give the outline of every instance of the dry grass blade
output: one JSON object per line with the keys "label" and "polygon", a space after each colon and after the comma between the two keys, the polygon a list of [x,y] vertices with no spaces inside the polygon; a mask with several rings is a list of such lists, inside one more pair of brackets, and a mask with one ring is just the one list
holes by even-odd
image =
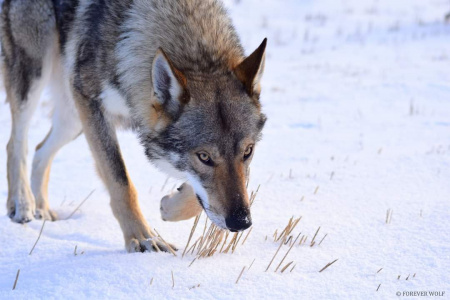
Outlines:
{"label": "dry grass blade", "polygon": [[246,267],[244,266],[237,279],[235,283],[236,284],[237,284],[241,277]]}
{"label": "dry grass blade", "polygon": [[156,252],[160,252],[161,250],[160,249],[154,240],[155,239],[151,239],[152,244],[156,251]]}
{"label": "dry grass blade", "polygon": [[386,224],[390,224],[391,222],[393,211],[392,209],[388,209],[386,215]]}
{"label": "dry grass blade", "polygon": [[18,280],[20,272],[20,269],[18,269],[14,283],[12,290],[15,290]]}
{"label": "dry grass blade", "polygon": [[227,247],[224,251],[223,253],[228,253],[229,249],[233,246],[237,238],[238,234],[238,232],[237,232],[233,234],[233,237],[229,243]]}
{"label": "dry grass blade", "polygon": [[281,265],[293,247],[298,239],[301,233],[299,233],[296,238],[295,240],[290,247],[283,258],[280,262],[276,269],[275,270],[276,273],[278,269]]}
{"label": "dry grass blade", "polygon": [[189,267],[194,263],[197,258],[194,258],[191,263],[190,263],[188,267]]}
{"label": "dry grass blade", "polygon": [[[202,237],[200,237],[189,250],[188,252],[191,251],[191,254],[194,254],[195,248],[199,242],[201,242]],[[192,251],[190,250],[192,247]]]}
{"label": "dry grass blade", "polygon": [[213,255],[218,245],[221,241],[223,237],[223,232],[219,230],[217,230],[208,238],[208,242],[205,246],[201,252],[200,258],[201,257],[205,257]]}
{"label": "dry grass blade", "polygon": [[236,240],[234,244],[233,243],[232,252],[233,254],[235,250],[244,232],[242,231],[238,238]]}
{"label": "dry grass blade", "polygon": [[251,227],[247,234],[242,243],[243,246],[244,244],[251,232],[253,228],[254,227]]}
{"label": "dry grass blade", "polygon": [[281,273],[282,273],[294,262],[292,261],[290,262],[281,269]]}
{"label": "dry grass blade", "polygon": [[173,249],[164,239],[158,232],[155,228],[154,230],[158,235],[158,236],[163,242],[171,253],[175,256],[177,256],[174,250]]}
{"label": "dry grass blade", "polygon": [[150,281],[150,285],[152,285],[154,278],[152,277]]}
{"label": "dry grass blade", "polygon": [[77,246],[76,244],[74,251],[74,256],[78,255],[77,254]]}
{"label": "dry grass blade", "polygon": [[314,192],[314,194],[318,194],[317,193],[319,189],[319,186],[317,186]]}
{"label": "dry grass blade", "polygon": [[222,253],[222,251],[225,245],[229,235],[229,231],[226,231],[225,238],[221,248],[219,252]]}
{"label": "dry grass blade", "polygon": [[89,198],[95,191],[95,189],[91,191],[85,198],[76,208],[65,220],[67,220],[71,218],[75,213]]}
{"label": "dry grass blade", "polygon": [[285,239],[284,237],[278,248],[272,259],[266,269],[265,272],[267,272],[274,260],[279,251],[284,243]]}
{"label": "dry grass blade", "polygon": [[319,227],[316,232],[311,242],[311,246],[312,246],[318,233],[319,232],[321,227],[319,225]]}
{"label": "dry grass blade", "polygon": [[319,243],[318,245],[320,246],[324,239],[326,238],[327,234],[325,234],[325,235]]}
{"label": "dry grass blade", "polygon": [[172,290],[174,288],[175,284],[173,271],[171,271],[172,279]]}
{"label": "dry grass blade", "polygon": [[259,184],[255,192],[254,193],[252,192],[250,199],[250,207],[252,206],[256,198],[256,197],[261,185]]}
{"label": "dry grass blade", "polygon": [[267,184],[271,181],[275,174],[276,173],[272,173],[269,177],[267,181],[266,180],[266,184]]}
{"label": "dry grass blade", "polygon": [[250,265],[248,269],[248,271],[249,271],[256,259],[257,258],[255,258]]}
{"label": "dry grass blade", "polygon": [[192,255],[194,251],[196,246],[197,246],[198,240],[187,250],[187,253],[191,252]]}
{"label": "dry grass blade", "polygon": [[300,240],[298,244],[300,246],[301,245],[303,240],[305,236],[306,235],[303,235]]}
{"label": "dry grass blade", "polygon": [[382,271],[383,269],[384,268],[380,268],[377,272],[378,273]]}
{"label": "dry grass blade", "polygon": [[[292,216],[289,220],[287,225],[283,230],[277,238],[275,235],[275,242],[277,242],[283,237],[288,236],[288,234],[286,234],[289,229],[292,225],[292,222],[293,218]],[[277,230],[276,231],[277,233]]]}
{"label": "dry grass blade", "polygon": [[215,248],[217,246],[218,240],[221,240],[222,236],[222,232],[219,230],[217,228],[214,224],[211,224],[210,228],[205,236],[202,237],[202,241],[198,248],[197,253],[200,257],[210,256],[211,253]]}
{"label": "dry grass blade", "polygon": [[335,260],[330,263],[329,263],[318,272],[320,272],[324,271],[326,269],[337,261],[339,259],[337,259]]}
{"label": "dry grass blade", "polygon": [[288,237],[292,232],[298,224],[302,218],[303,217],[300,217],[294,220],[292,216],[291,218],[288,223],[288,224],[284,229],[280,235],[278,237],[276,241],[280,240],[283,237]]}
{"label": "dry grass blade", "polygon": [[60,206],[64,206],[62,205],[66,202],[67,198],[66,195],[64,195],[64,199],[63,200],[60,204]]}
{"label": "dry grass blade", "polygon": [[46,220],[44,220],[41,228],[37,239],[30,252],[29,255],[31,255],[40,238],[45,224],[46,222]]}
{"label": "dry grass blade", "polygon": [[379,286],[378,286],[376,291],[378,291],[381,285],[381,284],[380,282]]}
{"label": "dry grass blade", "polygon": [[182,255],[182,259],[184,257],[185,253],[188,248],[189,244],[194,233],[196,228],[201,215],[200,213],[195,219],[194,223],[189,236],[187,243]]}
{"label": "dry grass blade", "polygon": [[289,247],[292,242],[292,237],[293,239],[292,235],[290,236],[289,236],[285,243],[285,245],[289,244]]}
{"label": "dry grass blade", "polygon": [[295,263],[294,266],[291,268],[290,273],[295,269],[296,265]]}
{"label": "dry grass blade", "polygon": [[206,250],[205,255],[206,256],[208,257],[213,255],[215,252],[217,248],[223,237],[223,233],[220,231],[216,231],[218,232],[215,232],[214,236],[211,241],[209,245],[205,250]]}

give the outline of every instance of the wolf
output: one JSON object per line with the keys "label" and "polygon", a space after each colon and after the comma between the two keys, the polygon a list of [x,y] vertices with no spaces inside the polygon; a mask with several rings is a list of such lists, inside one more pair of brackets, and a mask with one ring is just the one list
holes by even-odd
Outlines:
{"label": "wolf", "polygon": [[[260,104],[261,80],[264,69],[266,38],[250,56],[245,56],[243,48],[223,5],[215,0],[5,0],[2,5],[0,27],[4,83],[12,117],[11,135],[7,147],[7,170],[8,186],[7,213],[14,222],[23,223],[36,219],[57,220],[57,215],[48,205],[48,183],[51,163],[58,150],[81,134],[85,135],[96,164],[96,168],[109,193],[112,210],[121,227],[128,252],[167,250],[166,244],[157,237],[144,218],[138,203],[138,196],[124,163],[115,130],[122,126],[134,131],[142,144],[145,154],[152,163],[171,176],[185,181],[176,194],[163,199],[161,210],[164,219],[171,221],[187,219],[204,210],[209,218],[218,226],[232,231],[246,230],[252,224],[246,185],[249,167],[266,120]],[[37,145],[32,165],[31,184],[27,177],[27,135],[31,118],[43,89],[48,86],[55,104],[51,129],[41,143]]]}

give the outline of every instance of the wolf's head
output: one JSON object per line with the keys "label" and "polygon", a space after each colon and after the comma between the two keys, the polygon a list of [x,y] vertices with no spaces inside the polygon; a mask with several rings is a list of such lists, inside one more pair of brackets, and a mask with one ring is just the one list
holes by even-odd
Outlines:
{"label": "wolf's head", "polygon": [[246,183],[249,165],[256,150],[256,145],[267,117],[262,113],[259,101],[260,81],[264,67],[266,39],[262,44],[249,56],[232,69],[219,75],[197,74],[184,74],[175,67],[160,48],[153,61],[152,72],[153,89],[155,93],[153,104],[155,121],[153,128],[142,133],[142,141],[146,149],[147,156],[158,166],[179,178],[187,178],[194,190],[201,205],[211,220],[218,226],[235,231],[243,230],[251,226],[251,217],[249,207],[249,200],[246,190]]}

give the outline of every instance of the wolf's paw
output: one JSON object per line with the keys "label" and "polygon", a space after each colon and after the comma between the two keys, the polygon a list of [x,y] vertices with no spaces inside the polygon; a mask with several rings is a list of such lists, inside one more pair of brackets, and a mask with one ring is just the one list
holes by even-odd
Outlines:
{"label": "wolf's paw", "polygon": [[198,202],[197,197],[192,187],[185,183],[179,187],[177,191],[169,195],[164,196],[161,200],[160,206],[160,210],[161,216],[164,221],[177,221],[186,220],[196,216],[201,213],[202,209]]}
{"label": "wolf's paw", "polygon": [[16,208],[11,208],[13,209],[8,208],[8,212],[7,213],[9,217],[13,222],[20,223],[22,224],[27,223],[33,220],[33,212],[31,208],[20,208],[16,210]]}
{"label": "wolf's paw", "polygon": [[[131,239],[127,244],[127,250],[129,253],[140,252],[157,252],[161,251],[166,252],[170,252],[170,251],[166,245],[167,244],[162,241],[162,239],[158,237],[153,237],[155,238],[150,238],[142,240],[139,240],[135,238]],[[175,246],[169,243],[169,246],[175,251],[179,250],[175,247]]]}
{"label": "wolf's paw", "polygon": [[56,212],[53,211],[49,209],[36,209],[35,216],[36,219],[39,219],[51,221],[56,221],[58,218]]}
{"label": "wolf's paw", "polygon": [[11,219],[14,222],[23,224],[32,221],[34,218],[35,204],[35,200],[33,195],[30,189],[26,186],[21,186],[17,191],[13,193],[8,195],[7,204],[7,214]]}

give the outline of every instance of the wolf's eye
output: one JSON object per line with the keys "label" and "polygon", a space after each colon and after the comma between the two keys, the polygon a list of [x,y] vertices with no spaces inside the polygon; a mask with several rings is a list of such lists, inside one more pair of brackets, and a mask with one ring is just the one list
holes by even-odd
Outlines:
{"label": "wolf's eye", "polygon": [[249,148],[248,146],[244,153],[244,160],[247,160],[251,155],[253,151],[253,146],[249,146]]}
{"label": "wolf's eye", "polygon": [[214,164],[209,155],[203,152],[199,152],[201,153],[197,153],[197,155],[200,161],[205,164],[209,166],[213,166]]}

